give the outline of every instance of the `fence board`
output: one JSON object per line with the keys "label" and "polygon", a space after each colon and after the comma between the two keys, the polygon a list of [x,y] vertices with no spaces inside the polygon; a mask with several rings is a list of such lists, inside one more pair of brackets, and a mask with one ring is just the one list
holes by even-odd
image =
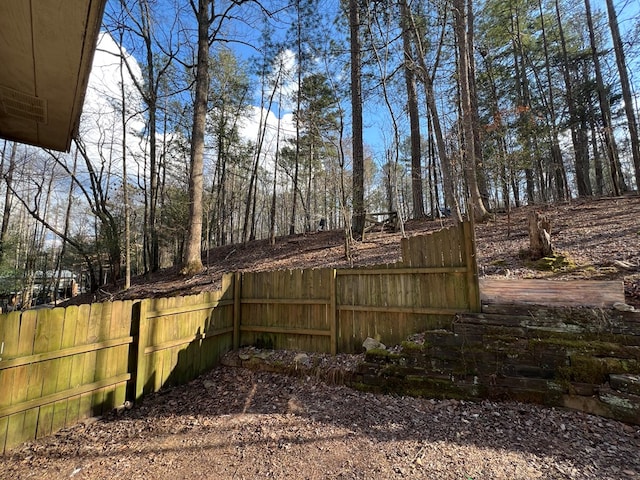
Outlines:
{"label": "fence board", "polygon": [[185,383],[216,364],[221,354],[230,349],[233,343],[234,300],[233,277],[227,276],[223,281],[223,291],[204,293],[193,296],[146,300],[140,302],[140,314],[138,352],[135,395],[137,398],[146,393],[157,391],[167,385]]}
{"label": "fence board", "polygon": [[[72,357],[72,363],[70,375],[70,388],[77,388],[82,384],[82,380],[84,373],[85,358],[95,344],[86,344],[88,337],[88,329],[90,313],[90,305],[79,305],[77,309],[69,308],[76,311],[76,325],[74,339],[74,344],[79,346],[82,350]],[[67,406],[66,425],[71,425],[80,419],[89,415],[91,413],[80,410],[80,395],[74,395],[68,399]]]}
{"label": "fence board", "polygon": [[[0,408],[9,406],[14,402],[20,401],[20,397],[26,396],[27,374],[27,366],[6,371],[0,371],[0,383],[3,387],[0,392]],[[2,323],[2,353],[1,357],[19,356],[25,344],[20,342],[20,312],[10,312]],[[22,434],[25,414],[21,414],[0,418],[0,452],[4,451],[5,446],[10,448],[25,440]]]}
{"label": "fence board", "polygon": [[[75,336],[77,324],[78,307],[70,307],[66,309],[57,309],[62,311],[63,315],[63,319],[62,336],[60,346],[55,391],[58,392],[68,390],[70,385],[72,357],[68,355],[60,355],[60,353],[74,346]],[[65,426],[68,403],[68,398],[65,398],[53,404],[53,413],[51,429],[54,432]]]}

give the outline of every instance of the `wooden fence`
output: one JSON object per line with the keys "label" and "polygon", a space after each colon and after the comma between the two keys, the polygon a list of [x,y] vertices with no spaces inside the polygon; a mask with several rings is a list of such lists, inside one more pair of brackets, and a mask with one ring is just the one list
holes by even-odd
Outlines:
{"label": "wooden fence", "polygon": [[0,451],[4,451],[27,440],[47,435],[88,416],[99,415],[125,402],[127,384],[131,377],[128,363],[130,346],[132,342],[131,329],[132,302],[126,301],[59,308],[14,312],[0,316]]}
{"label": "wooden fence", "polygon": [[308,351],[353,353],[361,351],[363,339],[371,337],[393,345],[412,333],[449,326],[456,313],[480,311],[480,304],[472,229],[468,223],[458,226],[423,236],[410,237],[402,240],[403,261],[395,264],[354,269],[323,269],[244,273],[237,280],[240,297],[239,332],[235,344]]}
{"label": "wooden fence", "polygon": [[185,383],[216,365],[221,355],[231,349],[244,345],[322,352],[360,352],[363,339],[371,336],[391,345],[416,332],[450,326],[455,313],[480,311],[477,276],[472,232],[468,223],[428,235],[402,240],[403,262],[371,268],[347,269],[316,269],[224,275],[221,290],[188,297],[177,297],[106,303],[9,313],[0,316],[0,453],[25,441],[47,435],[84,418],[103,414],[123,404],[168,385]]}

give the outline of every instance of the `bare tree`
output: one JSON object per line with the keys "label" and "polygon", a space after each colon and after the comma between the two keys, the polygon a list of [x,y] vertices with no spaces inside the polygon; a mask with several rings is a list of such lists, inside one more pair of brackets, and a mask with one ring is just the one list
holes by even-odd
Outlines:
{"label": "bare tree", "polygon": [[5,251],[5,245],[8,231],[12,205],[12,197],[11,193],[13,184],[13,175],[16,164],[17,145],[16,141],[11,143],[11,152],[8,157],[9,159],[9,163],[6,172],[4,170],[4,163],[6,155],[7,141],[5,141],[3,149],[2,160],[2,166],[0,169],[6,183],[5,199],[3,209],[2,222],[0,228],[0,262],[2,262]]}
{"label": "bare tree", "polygon": [[465,177],[470,195],[471,207],[476,218],[484,219],[488,214],[479,191],[477,179],[475,154],[476,150],[474,144],[476,137],[475,133],[473,105],[470,78],[475,74],[472,70],[469,58],[473,51],[473,45],[469,44],[469,38],[466,30],[470,28],[469,23],[472,17],[469,13],[472,8],[471,0],[453,0],[454,26],[456,37],[458,56],[459,72],[458,79],[460,91],[463,130]]}
{"label": "bare tree", "polygon": [[209,85],[209,28],[213,20],[214,10],[214,2],[210,0],[198,0],[198,6],[191,0],[191,6],[196,16],[198,27],[198,42],[194,106],[189,173],[189,218],[187,238],[182,265],[182,273],[186,275],[192,275],[202,270],[201,245],[203,214],[202,196],[203,192],[203,177],[204,151],[207,105]]}
{"label": "bare tree", "polygon": [[365,214],[364,197],[364,156],[363,133],[362,104],[361,61],[360,18],[359,5],[357,0],[349,0],[350,51],[351,67],[351,90],[353,169],[353,216],[352,231],[355,238],[361,239],[364,233]]}
{"label": "bare tree", "polygon": [[611,110],[605,87],[601,69],[599,53],[597,47],[596,39],[591,9],[590,0],[584,0],[591,50],[591,54],[595,73],[602,125],[604,132],[605,147],[607,158],[609,163],[613,192],[615,195],[619,195],[626,190],[626,187],[619,164],[618,149],[616,140],[613,132],[613,128]]}
{"label": "bare tree", "polygon": [[203,267],[201,255],[203,214],[203,180],[206,119],[208,107],[209,79],[209,47],[215,41],[232,9],[245,2],[239,0],[230,3],[217,14],[214,0],[196,0],[190,0],[190,4],[197,21],[197,57],[195,77],[195,97],[194,101],[189,170],[189,219],[181,272],[185,275],[192,275],[201,271]]}
{"label": "bare tree", "polygon": [[407,0],[399,0],[400,12],[400,21],[402,33],[402,38],[404,58],[404,68],[405,82],[407,94],[407,109],[409,114],[410,126],[411,168],[411,177],[413,208],[413,218],[418,219],[425,216],[422,180],[422,169],[421,138],[419,113],[418,104],[417,89],[414,70],[415,68],[415,62],[413,58],[413,49],[411,40],[410,23]]}
{"label": "bare tree", "polygon": [[612,0],[606,0],[609,23],[616,59],[623,99],[625,112],[629,131],[637,189],[640,191],[640,138],[638,134],[638,128],[637,121],[631,89],[624,50],[620,34],[616,11]]}

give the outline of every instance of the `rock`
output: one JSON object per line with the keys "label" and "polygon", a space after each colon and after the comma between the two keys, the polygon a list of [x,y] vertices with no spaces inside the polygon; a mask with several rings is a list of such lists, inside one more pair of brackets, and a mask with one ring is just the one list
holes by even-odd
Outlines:
{"label": "rock", "polygon": [[374,349],[382,349],[382,350],[386,349],[386,346],[377,340],[374,339],[370,337],[368,337],[363,343],[363,348],[367,351]]}
{"label": "rock", "polygon": [[613,308],[616,310],[626,312],[632,312],[636,309],[632,306],[621,302],[617,302],[613,304]]}
{"label": "rock", "polygon": [[294,358],[294,362],[297,364],[303,364],[308,365],[309,361],[309,356],[305,353],[298,353]]}
{"label": "rock", "polygon": [[611,388],[623,392],[632,393],[630,394],[640,395],[640,375],[622,374],[609,374],[609,381]]}
{"label": "rock", "polygon": [[636,267],[634,265],[627,261],[622,261],[616,260],[612,263],[617,267],[624,270],[634,270]]}

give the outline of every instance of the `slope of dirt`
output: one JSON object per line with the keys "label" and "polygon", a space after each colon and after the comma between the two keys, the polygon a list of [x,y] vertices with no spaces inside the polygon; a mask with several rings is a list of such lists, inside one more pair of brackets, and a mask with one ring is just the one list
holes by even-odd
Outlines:
{"label": "slope of dirt", "polygon": [[[575,278],[607,280],[624,279],[628,303],[640,307],[640,196],[630,196],[568,203],[549,206],[524,207],[513,210],[510,215],[503,213],[493,215],[489,221],[476,225],[477,258],[481,276],[493,276],[535,278],[553,277],[562,279]],[[201,273],[189,278],[182,277],[177,268],[163,270],[147,277],[134,277],[132,288],[126,291],[110,288],[100,290],[98,294],[78,297],[71,302],[77,303],[111,299],[131,299],[162,296],[185,295],[220,288],[222,274],[226,272],[323,267],[343,267],[382,264],[401,260],[400,240],[402,233],[372,232],[367,235],[365,241],[354,244],[352,262],[346,259],[344,251],[344,233],[340,231],[326,231],[278,238],[274,246],[265,240],[251,242],[245,245],[232,245],[212,249],[203,259],[207,268]],[[530,264],[524,251],[528,248],[527,216],[533,207],[542,212],[551,219],[552,239],[555,251],[567,256],[569,265],[552,271],[541,270]],[[452,223],[449,219],[410,221],[405,226],[406,235],[411,236],[437,230]]]}

